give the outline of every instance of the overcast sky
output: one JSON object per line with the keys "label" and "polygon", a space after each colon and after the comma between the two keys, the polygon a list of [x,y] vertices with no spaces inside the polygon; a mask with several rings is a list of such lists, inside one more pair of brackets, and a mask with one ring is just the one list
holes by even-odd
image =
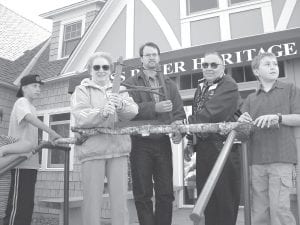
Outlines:
{"label": "overcast sky", "polygon": [[55,9],[63,7],[82,0],[0,0],[0,3],[6,7],[17,13],[41,26],[50,31],[52,30],[52,21],[50,20],[44,19],[39,16],[40,14],[51,11]]}

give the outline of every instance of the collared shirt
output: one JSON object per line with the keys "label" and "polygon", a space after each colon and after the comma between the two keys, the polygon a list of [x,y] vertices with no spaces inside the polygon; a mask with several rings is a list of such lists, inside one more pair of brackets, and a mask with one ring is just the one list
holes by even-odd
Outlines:
{"label": "collared shirt", "polygon": [[[147,76],[145,73],[145,77],[150,87],[155,87],[153,88],[159,87],[159,77],[158,79],[157,74],[154,76]],[[159,95],[154,94],[153,96],[155,101],[155,102],[159,102]]]}
{"label": "collared shirt", "polygon": [[[282,125],[280,125],[280,128],[266,129],[255,129],[250,138],[248,145],[251,155],[251,164],[257,164],[274,163],[278,162],[287,163],[297,163],[296,144],[293,127]],[[295,85],[278,81],[276,81],[271,89],[267,93],[260,87],[258,91],[248,96],[243,105],[242,112],[248,112],[252,118],[254,120],[260,116],[264,115],[281,113],[282,114],[300,114],[300,90]]]}

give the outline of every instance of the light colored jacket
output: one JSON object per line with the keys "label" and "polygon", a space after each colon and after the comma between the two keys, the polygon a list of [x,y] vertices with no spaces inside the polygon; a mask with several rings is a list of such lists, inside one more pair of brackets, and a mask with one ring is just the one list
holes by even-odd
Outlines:
{"label": "light colored jacket", "polygon": [[[107,93],[111,92],[112,85],[101,87],[87,77],[86,79],[82,80],[81,84],[77,86],[71,98],[71,112],[75,120],[75,127],[84,128],[103,127],[107,127],[111,126],[111,122],[106,118],[103,117],[102,113],[104,106],[107,102]],[[91,160],[107,158],[118,157],[128,155],[131,149],[131,141],[129,135],[120,135],[101,134],[89,137],[82,145],[76,146],[76,153],[80,162]],[[128,94],[126,91],[121,94],[123,105],[122,110],[116,110],[115,121],[122,121],[131,120],[138,112],[138,106]],[[125,87],[121,86],[120,90],[126,89]]]}

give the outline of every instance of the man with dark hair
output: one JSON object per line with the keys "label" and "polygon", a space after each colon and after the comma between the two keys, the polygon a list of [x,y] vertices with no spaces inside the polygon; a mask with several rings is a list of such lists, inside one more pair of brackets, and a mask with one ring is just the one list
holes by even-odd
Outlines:
{"label": "man with dark hair", "polygon": [[[169,136],[162,134],[152,134],[148,136],[131,136],[132,146],[130,157],[132,175],[133,193],[139,221],[141,225],[171,225],[172,221],[172,203],[174,199],[173,190],[173,183],[172,150]],[[140,59],[143,66],[140,72],[126,81],[127,84],[138,86],[153,87],[164,86],[164,92],[160,87],[159,92],[165,95],[166,98],[147,92],[131,92],[131,95],[139,107],[139,112],[134,120],[157,120],[163,122],[168,121],[171,123],[179,123],[185,118],[185,114],[182,101],[176,85],[172,80],[162,74],[159,69],[160,53],[159,47],[154,43],[150,42],[143,45],[140,49]],[[182,137],[180,133],[172,134],[172,141],[176,144],[180,143]],[[153,195],[153,187],[155,191],[155,210],[153,213],[153,204],[151,199]]]}
{"label": "man with dark hair", "polygon": [[[227,121],[232,121],[234,115],[238,108],[240,98],[236,82],[228,75],[224,74],[225,68],[222,57],[216,52],[205,54],[202,65],[203,75],[204,79],[200,80],[195,94],[192,109],[192,114],[189,118],[189,123],[215,123]],[[233,158],[238,152],[232,152],[226,163],[204,212],[206,225],[234,225],[236,221],[239,203],[240,190],[238,180],[238,172],[233,163]],[[190,144],[192,141],[192,137],[194,137],[194,149],[196,153],[196,182],[198,195],[200,194],[215,163],[218,157],[223,145],[224,138],[216,134],[197,134],[188,137]]]}

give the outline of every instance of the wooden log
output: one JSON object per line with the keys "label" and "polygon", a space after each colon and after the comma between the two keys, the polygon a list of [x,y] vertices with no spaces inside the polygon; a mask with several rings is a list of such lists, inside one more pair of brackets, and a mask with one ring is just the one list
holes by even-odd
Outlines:
{"label": "wooden log", "polygon": [[138,126],[116,127],[115,129],[98,127],[92,128],[82,128],[72,127],[72,131],[84,136],[91,136],[103,133],[107,134],[118,135],[138,135],[161,134],[166,134],[175,132],[184,133],[218,133],[222,135],[227,135],[231,130],[235,130],[245,135],[249,135],[250,131],[253,126],[249,123],[227,122],[221,123],[212,123],[192,124],[184,125],[186,124],[178,125],[167,125],[163,124],[159,125],[153,125],[151,124]]}

